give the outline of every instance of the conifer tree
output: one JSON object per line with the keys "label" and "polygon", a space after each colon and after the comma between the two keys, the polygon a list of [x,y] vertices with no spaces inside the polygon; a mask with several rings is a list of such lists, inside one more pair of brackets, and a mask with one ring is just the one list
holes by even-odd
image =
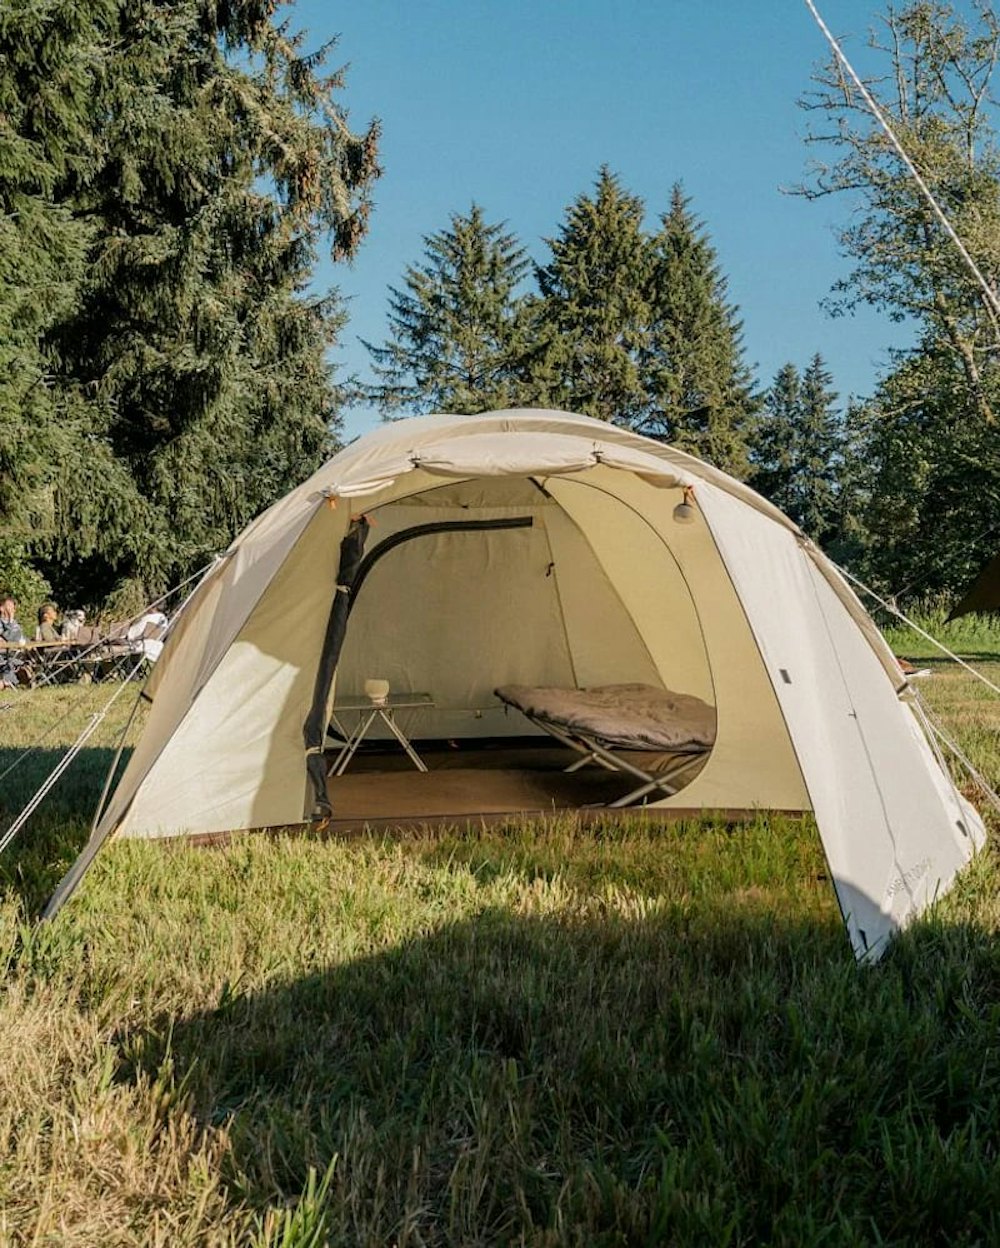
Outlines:
{"label": "conifer tree", "polygon": [[844,422],[834,406],[837,397],[832,388],[832,377],[818,352],[801,375],[791,362],[781,368],[764,398],[764,410],[754,439],[754,487],[789,516],[813,539],[825,544],[834,538],[838,530],[839,498],[843,477],[845,441]]}
{"label": "conifer tree", "polygon": [[757,427],[752,456],[754,467],[752,482],[754,488],[785,513],[791,516],[797,504],[796,482],[798,463],[797,430],[799,425],[802,402],[802,379],[796,366],[789,361],[778,371],[771,386],[764,395],[761,416]]}
{"label": "conifer tree", "polygon": [[[354,136],[336,99],[341,76],[322,74],[325,51],[307,55],[299,38],[274,20],[271,0],[218,5],[211,0],[180,0],[167,7],[150,0],[87,0],[86,5],[16,0],[20,7],[0,33],[0,59],[28,39],[35,55],[24,64],[20,91],[30,99],[49,73],[45,51],[57,23],[85,12],[90,25],[79,33],[87,79],[85,125],[68,146],[80,159],[45,189],[53,212],[87,225],[84,265],[76,291],[40,335],[49,383],[70,437],[47,471],[51,525],[34,543],[58,589],[94,600],[122,581],[142,596],[221,549],[249,518],[313,466],[328,448],[338,400],[324,356],[342,318],[336,300],[306,295],[318,246],[328,237],[335,259],[351,255],[365,230],[368,185],[376,174],[376,129]],[[30,120],[21,117],[19,140]]]}
{"label": "conifer tree", "polygon": [[641,367],[648,398],[646,408],[634,425],[641,432],[670,442],[737,476],[744,477],[749,469],[747,442],[759,401],[754,392],[752,375],[743,358],[742,329],[736,309],[728,302],[727,282],[720,272],[716,255],[679,184],[674,186],[668,212],[661,217],[661,227],[651,241],[648,284],[649,326]]}
{"label": "conifer tree", "polygon": [[799,425],[796,442],[798,458],[798,484],[794,518],[805,532],[819,542],[827,542],[832,538],[836,524],[838,497],[842,481],[844,430],[843,421],[835,406],[837,395],[832,388],[833,379],[821,355],[816,352],[803,374]]}
{"label": "conifer tree", "polygon": [[27,541],[49,517],[49,487],[74,432],[52,386],[52,368],[43,346],[44,333],[73,306],[91,232],[89,224],[56,201],[56,192],[90,163],[90,104],[102,48],[95,21],[102,6],[80,6],[70,2],[42,4],[35,0],[11,0],[0,8],[0,560],[5,584],[28,584],[31,575],[27,565]]}
{"label": "conifer tree", "polygon": [[570,206],[557,236],[548,241],[552,259],[536,271],[541,296],[536,332],[545,348],[536,365],[535,382],[540,389],[549,389],[553,405],[623,425],[637,425],[647,406],[641,366],[649,316],[647,293],[649,271],[647,242],[642,229],[644,206],[641,199],[626,192],[615,175],[605,166],[600,170],[592,195],[582,194]]}
{"label": "conifer tree", "polygon": [[502,223],[487,223],[481,207],[473,203],[467,215],[453,214],[448,228],[426,237],[424,261],[406,268],[402,288],[390,288],[390,337],[381,347],[366,343],[378,382],[363,393],[387,415],[401,411],[474,413],[503,408],[521,402],[527,324],[525,302],[518,290],[530,266],[524,249]]}

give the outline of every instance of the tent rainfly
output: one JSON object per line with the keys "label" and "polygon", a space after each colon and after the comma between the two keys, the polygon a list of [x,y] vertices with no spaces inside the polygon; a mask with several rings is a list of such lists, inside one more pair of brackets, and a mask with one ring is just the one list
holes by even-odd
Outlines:
{"label": "tent rainfly", "polygon": [[589,418],[554,411],[518,410],[471,416],[426,416],[389,424],[351,444],[249,526],[205,577],[175,625],[144,693],[151,703],[146,727],[90,841],[49,902],[47,915],[59,908],[108,836],[160,837],[287,825],[330,812],[322,741],[337,690],[356,694],[370,675],[386,676],[396,690],[431,690],[434,704],[421,719],[421,737],[463,740],[523,735],[527,726],[492,695],[503,684],[584,689],[629,681],[700,698],[716,712],[715,745],[694,778],[680,792],[648,802],[652,809],[813,811],[855,955],[877,958],[890,935],[942,893],[985,838],[981,818],[956,790],[920,725],[905,679],[876,627],[838,571],[789,519],[748,487],[683,452]]}

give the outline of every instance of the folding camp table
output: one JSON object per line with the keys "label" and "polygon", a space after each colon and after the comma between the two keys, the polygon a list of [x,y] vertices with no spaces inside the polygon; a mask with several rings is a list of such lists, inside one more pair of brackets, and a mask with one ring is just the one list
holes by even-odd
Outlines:
{"label": "folding camp table", "polygon": [[[395,719],[396,710],[434,707],[434,702],[429,693],[414,692],[410,693],[390,694],[383,701],[375,701],[367,696],[349,697],[338,700],[335,704],[332,722],[343,738],[343,743],[328,772],[329,776],[339,776],[343,774],[370,729],[379,721],[385,724],[418,770],[426,773],[428,769]],[[358,712],[358,721],[353,730],[346,733],[337,716],[342,712]]]}

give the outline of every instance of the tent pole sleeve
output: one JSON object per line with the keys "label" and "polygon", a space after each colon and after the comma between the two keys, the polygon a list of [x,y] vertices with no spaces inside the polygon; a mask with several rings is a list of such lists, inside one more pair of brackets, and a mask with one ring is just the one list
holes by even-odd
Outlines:
{"label": "tent pole sleeve", "polygon": [[313,799],[310,817],[316,822],[331,816],[332,810],[327,793],[325,760],[322,752],[327,723],[327,713],[330,691],[345,637],[350,606],[368,532],[369,524],[366,517],[362,516],[352,521],[341,545],[336,587],[331,606],[315,681],[310,711],[303,726],[307,771]]}

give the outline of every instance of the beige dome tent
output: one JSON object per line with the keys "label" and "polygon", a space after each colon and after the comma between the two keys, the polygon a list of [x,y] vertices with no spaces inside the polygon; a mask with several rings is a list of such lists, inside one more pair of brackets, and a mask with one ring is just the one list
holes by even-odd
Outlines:
{"label": "beige dome tent", "polygon": [[[199,586],[176,624],[145,692],[151,703],[147,725],[92,839],[48,906],[54,913],[107,836],[157,837],[294,824],[317,812],[337,817],[339,779],[327,786],[323,731],[343,696],[359,694],[367,677],[385,677],[392,689],[429,694],[410,735],[466,747],[540,735],[543,729],[494,696],[498,686],[582,690],[612,686],[667,692],[713,710],[713,742],[676,792],[652,788],[646,810],[813,810],[853,947],[859,958],[877,952],[888,935],[944,890],[984,837],[983,825],[940,766],[909,703],[906,682],[879,632],[836,570],[784,515],[744,485],[682,452],[588,418],[553,411],[509,411],[473,416],[428,416],[388,424],[351,445],[247,528]],[[352,778],[376,798],[391,787],[388,777],[360,772]],[[468,784],[454,817],[477,815],[477,787]],[[433,783],[414,770],[408,784]]]}

